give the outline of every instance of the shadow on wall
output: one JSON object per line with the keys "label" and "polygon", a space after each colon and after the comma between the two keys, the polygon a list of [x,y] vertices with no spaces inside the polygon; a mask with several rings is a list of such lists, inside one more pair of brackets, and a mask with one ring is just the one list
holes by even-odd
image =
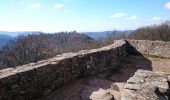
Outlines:
{"label": "shadow on wall", "polygon": [[[128,55],[119,66],[120,68],[118,72],[116,73],[114,73],[116,71],[111,71],[113,72],[113,75],[109,77],[110,81],[109,79],[108,81],[108,77],[102,77],[108,75],[102,75],[105,74],[109,74],[107,73],[102,73],[96,76],[91,77],[87,77],[79,80],[80,83],[76,82],[75,83],[71,83],[66,87],[68,88],[62,88],[62,90],[57,93],[53,93],[55,94],[49,96],[47,100],[56,100],[56,98],[59,100],[89,100],[96,97],[98,99],[103,96],[108,96],[104,98],[112,98],[112,100],[117,99],[119,99],[118,96],[113,93],[112,95],[107,91],[106,90],[110,88],[117,92],[120,92],[121,90],[121,86],[123,87],[123,83],[120,87],[119,85],[114,83],[115,81],[116,83],[123,82],[127,82],[128,79],[133,76],[135,72],[139,69],[150,70],[152,70],[152,62],[148,59],[143,56],[143,55],[127,42],[127,49]],[[75,92],[72,92],[73,91]],[[59,98],[61,99],[58,99]]]}
{"label": "shadow on wall", "polygon": [[[113,75],[110,78],[109,76],[109,80],[104,79],[99,77],[91,79],[89,79],[85,82],[89,82],[85,84],[88,86],[86,87],[85,88],[81,96],[82,96],[83,100],[88,100],[92,98],[93,97],[99,98],[101,95],[106,96],[108,96],[104,98],[108,98],[112,96],[112,100],[119,99],[114,93],[111,95],[110,96],[108,91],[104,91],[110,88],[114,90],[115,91],[120,92],[122,87],[117,84],[116,83],[123,82],[127,82],[128,79],[133,76],[138,69],[149,70],[151,71],[152,69],[152,62],[144,56],[131,45],[126,40],[126,48],[128,55],[123,61],[120,65],[118,71],[116,71],[118,73],[114,73],[115,71],[113,71]],[[115,83],[113,82],[117,82]],[[123,88],[123,85],[122,86]],[[105,94],[102,94],[103,93]],[[113,96],[114,95],[116,96]]]}
{"label": "shadow on wall", "polygon": [[127,51],[126,52],[130,55],[137,55],[144,56],[134,47],[126,40],[125,39],[126,45],[127,50],[126,48]]}
{"label": "shadow on wall", "polygon": [[126,41],[127,45],[126,44],[127,48],[126,46],[127,50],[126,48],[128,55],[126,59],[123,59],[125,60],[121,63],[120,68],[120,69],[119,73],[114,74],[110,79],[113,81],[118,82],[126,82],[129,78],[133,76],[138,69],[148,70],[152,71],[152,62],[144,56],[132,46],[127,42],[129,41]]}

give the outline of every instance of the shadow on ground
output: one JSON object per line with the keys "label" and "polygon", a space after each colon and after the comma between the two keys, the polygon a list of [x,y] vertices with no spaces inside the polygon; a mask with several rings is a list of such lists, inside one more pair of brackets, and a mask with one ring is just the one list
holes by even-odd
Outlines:
{"label": "shadow on ground", "polygon": [[126,82],[129,78],[133,76],[135,72],[139,69],[148,70],[152,71],[153,67],[152,69],[152,62],[148,59],[141,55],[129,55],[123,62],[121,65],[120,72],[115,74],[111,77],[111,80],[117,82]]}
{"label": "shadow on ground", "polygon": [[[125,60],[120,64],[118,72],[109,77],[108,76],[106,72],[100,73],[100,74],[96,76],[83,78],[79,80],[77,80],[62,88],[54,92],[47,97],[46,96],[46,100],[91,100],[92,98],[96,100],[102,100],[102,98],[106,98],[112,96],[112,99],[115,100],[120,100],[121,98],[121,93],[123,89],[123,87],[127,80],[134,75],[135,72],[139,69],[149,70],[153,70],[152,67],[152,63],[149,59],[145,57],[133,47],[129,44],[128,46],[127,44],[127,51],[129,54]],[[95,97],[97,98],[94,98]]]}
{"label": "shadow on ground", "polygon": [[[93,97],[94,94],[97,97],[101,96],[101,95],[100,91],[103,90],[106,92],[103,95],[103,96],[107,96],[111,94],[113,97],[114,95],[113,100],[120,100],[121,96],[121,93],[124,85],[127,80],[134,75],[134,74],[138,69],[151,70],[152,70],[152,62],[148,59],[141,55],[130,55],[121,63],[120,67],[119,72],[116,73],[111,76],[112,77],[107,77],[107,73],[102,73],[96,76],[84,78],[79,80],[77,80],[62,88],[54,92],[45,99],[48,100],[91,100],[89,99]],[[103,94],[103,91],[102,92]]]}

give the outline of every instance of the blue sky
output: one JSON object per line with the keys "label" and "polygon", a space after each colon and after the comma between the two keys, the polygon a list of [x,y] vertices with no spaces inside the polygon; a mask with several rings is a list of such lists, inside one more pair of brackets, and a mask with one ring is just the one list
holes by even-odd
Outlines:
{"label": "blue sky", "polygon": [[48,32],[69,31],[73,31],[75,30],[79,32],[96,31],[104,31],[117,29],[120,30],[127,30],[134,29],[138,27],[143,26],[154,24],[158,24],[166,20],[170,19],[170,0],[0,0],[0,31],[39,31]]}

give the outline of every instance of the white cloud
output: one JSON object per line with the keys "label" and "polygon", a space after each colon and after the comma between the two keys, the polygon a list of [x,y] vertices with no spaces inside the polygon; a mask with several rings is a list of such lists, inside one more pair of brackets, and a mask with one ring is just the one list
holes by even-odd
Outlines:
{"label": "white cloud", "polygon": [[164,22],[165,20],[157,16],[156,16],[152,18],[153,24],[160,24]]}
{"label": "white cloud", "polygon": [[57,4],[53,7],[59,9],[60,8],[64,8],[64,4],[60,3],[61,4]]}
{"label": "white cloud", "polygon": [[154,22],[155,21],[161,21],[161,18],[156,16],[152,18]]}
{"label": "white cloud", "polygon": [[138,19],[137,15],[133,15],[128,18],[126,19],[129,20],[137,21],[137,17]]}
{"label": "white cloud", "polygon": [[111,16],[109,17],[112,18],[120,18],[126,16],[126,14],[124,13],[116,13]]}
{"label": "white cloud", "polygon": [[170,10],[170,2],[167,2],[164,7],[166,8],[164,9]]}
{"label": "white cloud", "polygon": [[31,4],[27,7],[31,9],[37,8],[40,8],[41,6],[41,4],[39,3],[33,3],[35,4]]}
{"label": "white cloud", "polygon": [[170,24],[170,19],[164,19],[160,17],[156,16],[152,18],[153,25],[154,24],[159,24],[163,23]]}

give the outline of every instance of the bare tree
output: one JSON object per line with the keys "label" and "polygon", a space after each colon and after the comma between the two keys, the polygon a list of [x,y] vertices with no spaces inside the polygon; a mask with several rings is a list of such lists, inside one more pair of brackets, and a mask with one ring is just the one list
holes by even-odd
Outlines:
{"label": "bare tree", "polygon": [[129,35],[129,38],[134,39],[138,39],[151,40],[155,41],[155,40],[170,41],[170,25],[166,23],[162,23],[161,25],[156,25],[145,27],[139,28],[133,32],[133,33]]}
{"label": "bare tree", "polygon": [[26,64],[30,62],[35,62],[49,57],[52,56],[54,48],[54,46],[52,46],[48,38],[44,37],[44,35],[42,34],[34,34],[32,35],[24,36],[20,36],[16,39],[9,42],[1,51],[0,61],[4,61],[3,62],[5,66],[9,66],[14,67],[14,66]]}
{"label": "bare tree", "polygon": [[64,32],[53,34],[49,34],[37,33],[29,35],[24,36],[20,36],[15,39],[11,41],[4,47],[0,50],[0,62],[1,68],[8,67],[13,67],[26,64],[28,63],[35,62],[52,57],[58,54],[69,52],[75,52],[84,49],[90,49],[99,47],[103,46],[101,42],[99,41],[97,41],[83,34],[79,34],[74,31],[75,32]]}

